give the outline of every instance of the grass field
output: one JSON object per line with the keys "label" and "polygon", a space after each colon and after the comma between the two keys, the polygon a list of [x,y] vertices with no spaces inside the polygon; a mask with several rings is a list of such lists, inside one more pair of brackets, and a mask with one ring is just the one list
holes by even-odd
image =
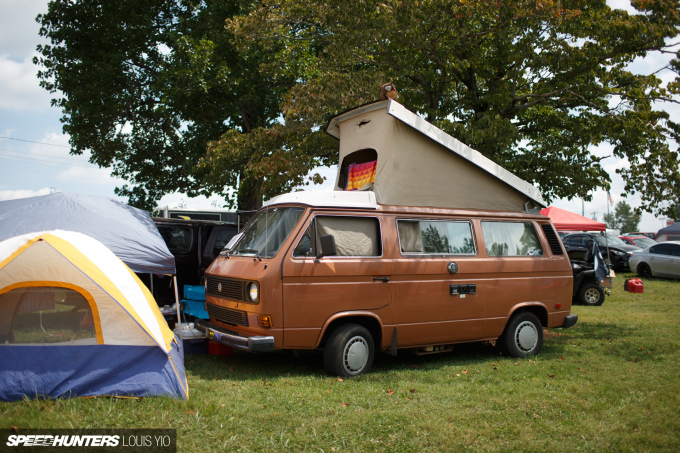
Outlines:
{"label": "grass field", "polygon": [[177,428],[179,451],[260,451],[358,452],[531,451],[541,452],[614,451],[680,452],[680,281],[646,279],[644,294],[633,294],[622,291],[623,280],[633,274],[617,276],[614,289],[602,307],[572,307],[580,320],[574,328],[546,330],[543,351],[536,359],[519,360],[500,355],[493,347],[480,344],[457,345],[453,352],[427,356],[399,353],[398,357],[378,354],[371,374],[344,381],[324,374],[321,354],[313,351],[298,358],[286,353],[256,355],[240,354],[232,357],[188,356],[186,366],[191,395],[188,402],[156,397],[137,400],[108,398],[0,403],[0,428]]}

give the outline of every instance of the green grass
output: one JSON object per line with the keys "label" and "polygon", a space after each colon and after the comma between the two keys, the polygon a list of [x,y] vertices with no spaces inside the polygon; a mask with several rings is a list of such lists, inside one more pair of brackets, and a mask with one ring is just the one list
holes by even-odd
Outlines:
{"label": "green grass", "polygon": [[0,403],[0,430],[15,426],[23,428],[177,428],[179,451],[274,451],[353,452],[534,451],[538,452],[615,451],[680,452],[680,281],[645,279],[645,293],[633,294],[622,291],[623,280],[633,274],[617,276],[614,288],[602,307],[572,307],[580,321],[572,329],[546,331],[543,353],[535,359],[519,360],[500,355],[493,347],[480,344],[456,345],[453,352],[422,357],[400,352],[397,358],[378,353],[372,373],[356,379],[339,380],[324,374],[320,352],[309,352],[298,358],[286,353],[256,355],[242,354],[230,357],[188,356],[186,364],[191,396],[187,402],[158,397],[133,400],[107,398]]}

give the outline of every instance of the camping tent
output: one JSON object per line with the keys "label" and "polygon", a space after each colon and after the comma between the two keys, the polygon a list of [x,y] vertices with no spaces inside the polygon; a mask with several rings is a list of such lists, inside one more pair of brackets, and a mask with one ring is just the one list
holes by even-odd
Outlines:
{"label": "camping tent", "polygon": [[657,232],[656,239],[658,242],[671,241],[676,241],[680,240],[680,223],[675,223],[669,226],[662,229]]}
{"label": "camping tent", "polygon": [[331,118],[326,128],[327,133],[340,140],[338,173],[336,177],[335,190],[369,190],[374,192],[378,203],[387,205],[477,209],[481,210],[520,211],[536,210],[546,206],[538,189],[418,116],[393,100],[366,104]]}
{"label": "camping tent", "polygon": [[148,212],[127,205],[106,197],[58,192],[50,195],[11,200],[0,201],[0,241],[29,233],[59,229],[80,232],[96,239],[106,246],[135,272],[171,275],[175,273],[175,261]]}
{"label": "camping tent", "polygon": [[606,225],[604,224],[574,213],[555,207],[548,207],[540,211],[540,213],[550,218],[553,224],[558,231],[606,231]]}
{"label": "camping tent", "polygon": [[165,322],[150,292],[129,268],[99,241],[77,232],[57,230],[49,232],[27,234],[0,242],[0,384],[0,400],[12,401],[24,398],[115,395],[120,396],[146,396],[165,395],[188,398],[181,346]]}

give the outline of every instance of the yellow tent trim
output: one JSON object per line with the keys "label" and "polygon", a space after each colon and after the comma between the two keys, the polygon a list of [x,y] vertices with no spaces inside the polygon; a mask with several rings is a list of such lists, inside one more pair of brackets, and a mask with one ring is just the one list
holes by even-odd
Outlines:
{"label": "yellow tent trim", "polygon": [[36,242],[42,240],[42,236],[38,236],[28,241],[23,245],[19,248],[7,258],[0,263],[0,270],[31,246]]}
{"label": "yellow tent trim", "polygon": [[[155,299],[147,287],[131,269],[127,268],[132,277],[136,280],[141,287],[148,304],[151,308],[153,314],[159,325],[166,325],[167,323],[161,312]],[[162,331],[164,341],[169,350],[171,347],[172,340],[174,339],[174,333],[169,329],[165,330],[167,331]]]}
{"label": "yellow tent trim", "polygon": [[[163,341],[167,344],[161,344],[150,332],[149,328],[136,311],[124,295],[120,292],[115,284],[110,280],[106,274],[79,250],[66,240],[50,234],[46,234],[43,238],[65,256],[68,256],[67,260],[69,261],[86,274],[99,286],[123,307],[123,308],[147,334],[155,342],[166,352],[169,350],[169,342]],[[126,264],[119,260],[124,267],[129,270]]]}

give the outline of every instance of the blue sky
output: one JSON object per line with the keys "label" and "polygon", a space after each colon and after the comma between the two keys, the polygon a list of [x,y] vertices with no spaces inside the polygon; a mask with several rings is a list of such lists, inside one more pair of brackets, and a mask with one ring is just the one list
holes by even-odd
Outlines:
{"label": "blue sky", "polygon": [[[48,0],[0,0],[0,200],[47,194],[50,190],[115,197],[114,188],[125,183],[112,177],[109,170],[100,168],[88,163],[88,156],[73,156],[69,154],[68,137],[62,133],[61,114],[59,109],[50,106],[51,95],[39,87],[36,75],[38,69],[32,62],[36,46],[42,43],[35,17],[47,9]],[[223,200],[216,196],[209,198],[202,197],[190,199],[180,192],[164,196],[158,206],[175,205],[182,201],[190,208],[209,208],[216,200],[221,207]],[[601,162],[612,178],[612,197],[615,203],[622,200],[623,182],[613,171],[629,164],[625,161],[609,157]],[[585,216],[601,219],[608,207],[606,192],[600,190],[594,193],[593,201],[584,203]],[[631,69],[637,72],[652,73],[663,67],[669,58],[656,56],[636,62]],[[644,231],[655,231],[665,226],[663,220],[644,213],[640,227]],[[581,214],[583,207],[580,199],[555,201],[552,205]],[[322,186],[316,186],[313,190],[330,190],[335,177],[335,169],[321,169],[330,181]],[[593,151],[600,156],[612,155],[611,150],[605,145]],[[639,206],[639,194],[624,200],[632,206]],[[680,108],[665,106],[677,122]],[[629,7],[628,1],[608,2],[616,7]],[[671,79],[672,74],[664,72],[657,74],[666,82]]]}

